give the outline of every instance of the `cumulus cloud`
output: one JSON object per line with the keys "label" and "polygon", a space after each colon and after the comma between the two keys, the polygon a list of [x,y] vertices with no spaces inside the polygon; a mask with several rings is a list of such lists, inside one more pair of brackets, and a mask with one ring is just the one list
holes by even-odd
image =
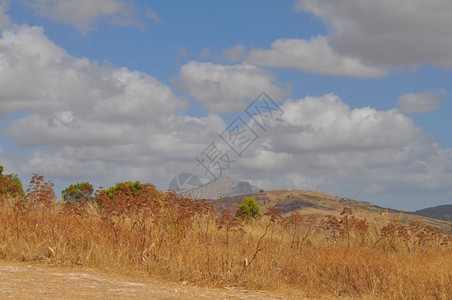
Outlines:
{"label": "cumulus cloud", "polygon": [[449,183],[452,179],[452,149],[444,149],[426,136],[421,129],[416,127],[411,119],[396,110],[378,110],[366,107],[352,109],[335,94],[327,94],[321,97],[307,97],[303,99],[287,100],[281,107],[285,114],[270,123],[266,133],[262,133],[259,139],[246,155],[238,168],[241,176],[254,178],[258,182],[264,182],[259,174],[264,174],[277,186],[302,189],[320,185],[322,191],[334,194],[350,194],[351,188],[358,194],[368,193],[373,194],[413,191],[440,191],[452,195]]}
{"label": "cumulus cloud", "polygon": [[64,177],[81,178],[109,174],[105,179],[127,177],[126,173],[113,173],[112,169],[121,170],[127,163],[133,166],[135,174],[141,173],[153,174],[159,168],[178,169],[177,162],[168,168],[167,160],[189,162],[205,139],[213,136],[225,126],[220,117],[211,115],[201,118],[184,116],[183,112],[187,107],[187,101],[175,95],[170,88],[149,75],[123,68],[113,68],[108,65],[102,65],[84,58],[73,57],[46,37],[41,28],[23,25],[4,32],[0,42],[0,114],[4,116],[10,112],[27,111],[25,115],[11,121],[2,133],[12,138],[18,147],[31,151],[31,157],[21,166],[23,172],[44,172],[50,176],[59,176],[64,173]]}
{"label": "cumulus cloud", "polygon": [[327,35],[314,37],[307,39],[279,39],[273,42],[270,49],[252,49],[245,61],[258,66],[289,68],[296,68],[302,71],[318,74],[356,77],[360,78],[385,76],[391,70],[416,67],[421,65],[428,64],[448,69],[452,68],[452,30],[452,2],[448,0],[429,1],[425,0],[403,0],[396,2],[389,0],[370,0],[366,1],[358,0],[343,1],[323,0],[297,0],[295,10],[310,13],[322,20],[328,31]]}
{"label": "cumulus cloud", "polygon": [[431,92],[433,91],[418,93],[407,93],[403,95],[398,99],[397,108],[400,111],[407,114],[413,114],[424,113],[432,111],[437,110],[442,106],[444,100],[445,94],[445,90],[439,90]]}
{"label": "cumulus cloud", "polygon": [[175,112],[186,108],[186,102],[172,93],[171,89],[150,76],[139,72],[133,72],[124,68],[118,69],[100,65],[85,58],[76,58],[69,55],[61,48],[50,41],[39,27],[31,27],[24,25],[3,33],[0,43],[0,115],[19,110],[36,111],[44,114],[57,112],[61,110],[74,112],[96,120],[123,121],[128,120],[132,122],[155,117],[160,114]]}
{"label": "cumulus cloud", "polygon": [[174,80],[175,86],[194,98],[208,108],[211,113],[227,113],[242,110],[246,107],[246,100],[251,100],[257,97],[260,93],[264,91],[275,99],[281,99],[287,96],[290,92],[290,86],[282,87],[279,86],[275,77],[268,72],[251,65],[244,64],[231,66],[191,61],[182,67],[178,75]]}
{"label": "cumulus cloud", "polygon": [[[32,139],[33,145],[25,144],[31,149],[35,149],[30,156],[21,166],[23,172],[44,172],[47,176],[73,180],[83,178],[87,180],[97,180],[109,184],[119,181],[134,179],[159,184],[164,188],[170,178],[180,172],[196,169],[194,156],[202,150],[203,145],[216,136],[215,130],[219,130],[225,126],[220,117],[210,116],[203,118],[167,116],[160,119],[134,126],[129,124],[105,124],[86,121],[80,116],[79,121],[85,121],[87,126],[73,127],[63,124],[53,129],[47,125],[34,129],[35,126],[40,126],[41,121],[34,119],[21,120],[23,124],[14,123],[10,125],[11,136],[18,141],[29,141],[32,136],[36,134],[40,137]],[[37,145],[44,145],[53,151],[40,150]],[[48,130],[43,133],[40,129]]]}
{"label": "cumulus cloud", "polygon": [[[244,100],[253,99],[263,90],[273,97],[285,96],[288,90],[280,87],[268,71],[246,64],[227,66],[208,63],[190,62],[182,67],[175,81],[186,94],[195,98],[209,108],[209,114],[204,117],[189,116],[186,100],[174,94],[170,88],[148,74],[99,64],[84,58],[73,57],[46,37],[40,27],[20,26],[4,32],[0,42],[0,111],[3,117],[12,112],[27,111],[10,121],[1,133],[12,139],[20,151],[13,155],[0,150],[0,160],[10,171],[25,174],[40,172],[53,179],[98,181],[108,185],[121,180],[140,180],[155,183],[164,189],[172,177],[181,172],[204,173],[196,165],[194,158],[228,126],[215,112],[241,111],[246,105]],[[351,187],[359,193],[373,194],[403,191],[433,191],[452,196],[452,150],[440,147],[415,126],[411,119],[398,110],[379,110],[369,107],[351,108],[335,94],[327,94],[320,97],[308,97],[279,102],[284,114],[268,124],[267,132],[259,131],[259,137],[241,158],[235,157],[228,174],[250,180],[265,188],[310,188],[341,195],[348,195]]]}
{"label": "cumulus cloud", "polygon": [[254,65],[270,67],[296,68],[303,71],[317,74],[358,77],[380,77],[386,74],[385,70],[362,62],[359,58],[338,54],[330,45],[326,36],[317,36],[309,40],[297,39],[282,39],[274,41],[271,45],[271,49],[255,49],[251,51],[246,59],[247,62]]}
{"label": "cumulus cloud", "polygon": [[74,27],[83,34],[93,30],[93,25],[100,21],[106,21],[113,25],[122,26],[136,26],[142,24],[137,20],[136,7],[133,1],[119,0],[67,0],[63,1],[51,0],[30,0],[25,3],[34,9],[40,15],[51,19],[58,22],[65,23]]}
{"label": "cumulus cloud", "polygon": [[136,133],[132,138],[133,142],[121,145],[119,142],[111,146],[69,146],[54,148],[54,151],[48,151],[36,150],[21,166],[22,171],[28,173],[40,171],[52,178],[61,178],[69,180],[94,180],[107,185],[126,180],[138,180],[155,184],[162,188],[166,188],[171,178],[180,172],[197,172],[194,156],[201,151],[210,135],[212,139],[211,130],[202,121],[196,127],[201,130],[189,132],[195,127],[188,125],[182,120],[183,125],[172,130],[165,128],[163,123],[161,127],[144,129],[137,128]]}
{"label": "cumulus cloud", "polygon": [[452,27],[452,2],[448,0],[401,0],[396,2],[389,0],[370,0],[366,1],[358,0],[341,1],[323,0],[299,0],[294,8],[313,14],[322,20],[329,30],[328,40],[332,48],[341,55],[357,57],[366,62],[387,65],[385,66],[397,65],[401,66],[427,64],[448,68],[452,68],[452,31],[448,29]]}
{"label": "cumulus cloud", "polygon": [[412,121],[395,110],[379,111],[369,107],[359,108],[351,110],[336,94],[327,94],[322,97],[307,97],[303,100],[287,101],[280,107],[284,112],[278,125],[278,132],[274,136],[273,148],[279,152],[313,151],[318,152],[363,151],[398,148],[406,144],[415,137],[417,130]]}

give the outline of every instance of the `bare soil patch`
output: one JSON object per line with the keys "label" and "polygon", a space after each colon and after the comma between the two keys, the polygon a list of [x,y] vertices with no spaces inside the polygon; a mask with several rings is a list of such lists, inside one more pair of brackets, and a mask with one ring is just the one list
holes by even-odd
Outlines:
{"label": "bare soil patch", "polygon": [[20,263],[0,261],[0,299],[257,299],[283,299],[283,297],[272,295],[262,292],[254,292],[232,287],[220,289],[197,287],[185,282],[179,283],[167,282],[155,279],[141,279],[120,277],[116,275],[108,274],[98,270],[82,267],[67,267],[30,263]]}

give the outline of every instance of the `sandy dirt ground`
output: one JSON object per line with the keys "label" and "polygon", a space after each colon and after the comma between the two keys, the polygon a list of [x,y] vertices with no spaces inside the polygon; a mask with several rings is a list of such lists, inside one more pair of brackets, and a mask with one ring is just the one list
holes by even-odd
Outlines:
{"label": "sandy dirt ground", "polygon": [[251,299],[285,299],[284,297],[263,292],[249,291],[240,288],[228,287],[219,289],[197,287],[185,282],[181,283],[166,282],[155,279],[132,280],[81,266],[67,267],[51,266],[43,264],[20,263],[0,261],[0,299],[129,299]]}

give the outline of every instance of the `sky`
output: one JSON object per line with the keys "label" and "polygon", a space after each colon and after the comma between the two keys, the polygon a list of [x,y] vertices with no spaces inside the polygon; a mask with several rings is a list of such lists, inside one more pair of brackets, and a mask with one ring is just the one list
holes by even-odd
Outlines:
{"label": "sky", "polygon": [[450,100],[452,72],[452,2],[448,0],[379,0],[216,1],[72,0],[0,0],[0,163],[7,173],[18,174],[26,186],[33,173],[40,173],[56,184],[57,192],[72,183],[89,181],[95,185],[107,187],[125,180],[149,182],[165,190],[173,177],[181,173],[193,173],[205,183],[221,175],[248,181],[263,189],[302,189],[315,190],[342,197],[349,197],[396,209],[411,210],[452,203],[452,104]]}

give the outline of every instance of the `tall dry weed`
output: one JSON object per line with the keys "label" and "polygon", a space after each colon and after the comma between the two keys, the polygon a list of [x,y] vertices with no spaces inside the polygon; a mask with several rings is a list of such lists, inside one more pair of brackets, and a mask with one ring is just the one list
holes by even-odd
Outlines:
{"label": "tall dry weed", "polygon": [[341,215],[324,218],[305,216],[296,211],[284,217],[275,209],[270,209],[261,217],[251,222],[237,221],[230,211],[215,212],[206,202],[179,197],[174,193],[158,191],[149,183],[133,195],[125,185],[111,198],[102,190],[96,191],[95,201],[65,202],[55,201],[52,184],[39,175],[34,175],[28,190],[28,198],[14,200],[3,198],[0,210],[0,257],[9,260],[40,260],[45,262],[72,265],[77,262],[123,274],[150,274],[173,280],[186,280],[200,285],[223,286],[239,286],[283,292],[287,295],[305,297],[343,297],[401,299],[448,299],[452,293],[452,236],[419,223],[403,224],[396,219],[373,228],[366,220],[355,217],[352,208],[345,207]]}

